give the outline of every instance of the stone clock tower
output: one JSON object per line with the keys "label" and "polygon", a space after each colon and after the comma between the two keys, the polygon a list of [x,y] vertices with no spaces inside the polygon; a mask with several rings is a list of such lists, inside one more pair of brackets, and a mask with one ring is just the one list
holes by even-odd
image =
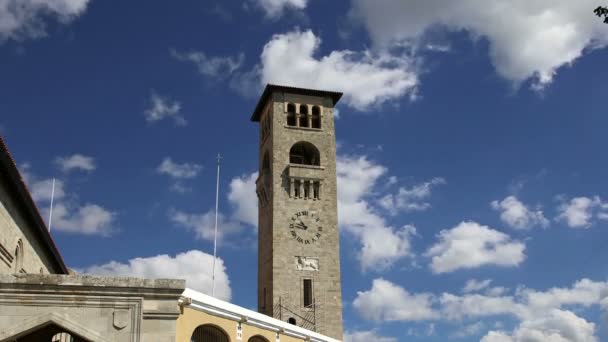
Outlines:
{"label": "stone clock tower", "polygon": [[335,92],[267,85],[250,120],[260,123],[259,160],[259,176],[256,182],[256,190],[259,200],[258,271],[258,311],[265,314],[319,333],[341,340],[343,335],[338,223],[337,218],[336,150],[333,108],[343,94]]}

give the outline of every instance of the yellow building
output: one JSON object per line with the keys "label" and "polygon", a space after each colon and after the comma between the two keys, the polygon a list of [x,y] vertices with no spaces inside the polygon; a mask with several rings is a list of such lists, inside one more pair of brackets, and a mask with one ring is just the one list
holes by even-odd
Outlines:
{"label": "yellow building", "polygon": [[265,315],[215,298],[187,288],[180,300],[180,314],[177,320],[176,333],[176,342],[231,342],[235,341],[256,342],[293,342],[304,341],[327,342],[339,342],[337,340]]}

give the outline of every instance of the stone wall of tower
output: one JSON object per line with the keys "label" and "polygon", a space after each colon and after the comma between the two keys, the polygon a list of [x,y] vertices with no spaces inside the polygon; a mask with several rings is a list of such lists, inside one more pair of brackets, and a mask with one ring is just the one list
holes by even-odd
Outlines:
{"label": "stone wall of tower", "polygon": [[[269,173],[263,169],[263,160],[266,153],[270,158],[273,154],[273,139],[272,134],[263,134],[262,129],[260,129],[259,175],[256,184],[256,189],[258,196],[258,303],[258,311],[272,317],[273,315],[272,293],[273,281],[273,235],[273,219],[272,215],[273,209],[273,204],[271,197],[267,199],[267,203],[263,203],[264,199],[260,198],[262,189],[268,191],[267,196],[272,196],[272,177],[271,169]],[[261,126],[267,119],[272,132],[272,103],[268,103],[264,109],[260,122]]]}
{"label": "stone wall of tower", "polygon": [[[280,302],[287,310],[282,310],[280,319],[287,321],[291,317],[295,318],[298,325],[303,323],[300,317],[312,318],[312,310],[303,307],[302,284],[304,278],[313,279],[313,290],[316,307],[314,311],[317,332],[342,340],[342,312],[338,225],[337,218],[336,151],[333,109],[333,104],[330,98],[284,93],[274,93],[269,100],[272,104],[272,123],[271,138],[266,143],[271,143],[272,197],[269,210],[260,210],[260,215],[270,212],[272,217],[260,219],[260,224],[270,224],[270,228],[260,226],[260,232],[271,230],[272,241],[263,245],[260,241],[260,248],[270,248],[269,252],[260,250],[261,255],[271,254],[272,262],[272,274],[269,278],[263,269],[267,269],[269,265],[263,265],[260,258],[261,267],[260,272],[270,279],[263,281],[272,289],[269,294],[274,307]],[[289,197],[289,153],[291,146],[301,141],[311,142],[320,152],[320,167],[304,170],[322,180],[320,200]],[[304,244],[298,241],[290,234],[289,223],[295,213],[303,210],[316,212],[321,219],[323,230],[322,236],[315,243]],[[321,130],[291,127],[287,126],[286,103],[317,105],[321,107]],[[318,270],[298,270],[296,266],[296,257],[318,258]]]}

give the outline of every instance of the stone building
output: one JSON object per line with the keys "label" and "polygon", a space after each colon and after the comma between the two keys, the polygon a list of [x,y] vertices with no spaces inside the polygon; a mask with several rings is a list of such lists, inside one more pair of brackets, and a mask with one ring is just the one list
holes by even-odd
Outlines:
{"label": "stone building", "polygon": [[180,313],[178,301],[185,288],[185,280],[176,280],[97,277],[70,274],[49,232],[44,223],[3,139],[0,139],[0,342],[78,342],[83,341],[98,342],[175,341],[176,331],[176,321]]}
{"label": "stone building", "polygon": [[259,342],[337,342],[342,339],[342,315],[336,193],[335,144],[333,108],[341,93],[268,85],[265,90],[251,120],[260,121],[260,176],[256,183],[260,209],[258,303],[258,313],[185,288],[185,280],[87,276],[75,274],[67,268],[4,142],[0,136],[0,342],[227,342],[236,341]]}

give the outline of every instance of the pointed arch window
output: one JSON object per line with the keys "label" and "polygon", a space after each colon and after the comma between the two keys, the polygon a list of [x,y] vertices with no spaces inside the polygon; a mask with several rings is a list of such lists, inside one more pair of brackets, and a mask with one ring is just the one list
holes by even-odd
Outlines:
{"label": "pointed arch window", "polygon": [[23,260],[24,254],[23,243],[21,239],[19,239],[15,250],[15,273],[20,273],[23,269]]}

